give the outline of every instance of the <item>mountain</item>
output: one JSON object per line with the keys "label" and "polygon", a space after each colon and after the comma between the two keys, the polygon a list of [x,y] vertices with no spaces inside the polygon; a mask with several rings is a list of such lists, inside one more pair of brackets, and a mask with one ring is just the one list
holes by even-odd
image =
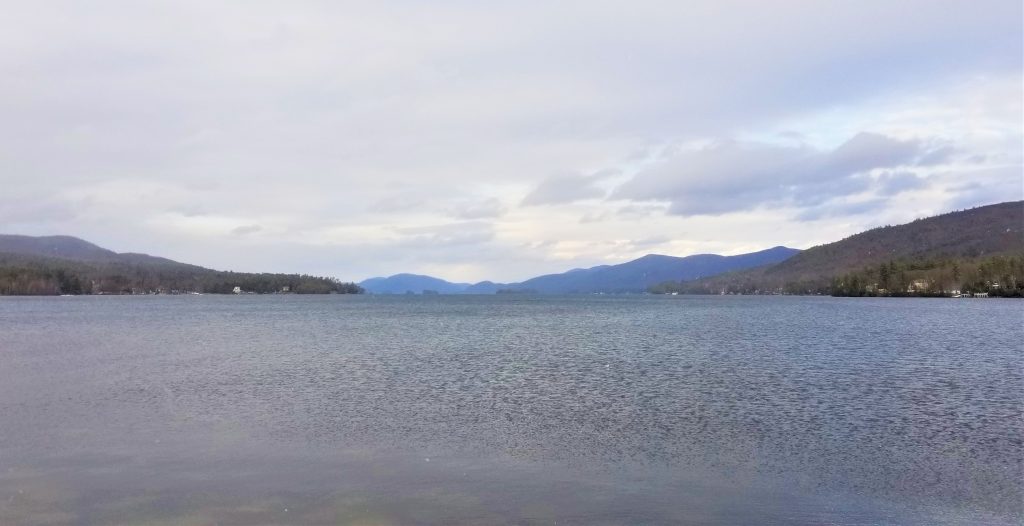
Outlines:
{"label": "mountain", "polygon": [[429,276],[403,273],[387,277],[370,278],[359,283],[360,287],[371,293],[378,294],[403,294],[409,292],[420,294],[431,291],[443,294],[456,294],[464,292],[471,285],[464,283],[453,283],[437,278]]}
{"label": "mountain", "polygon": [[[811,292],[831,293],[833,278],[891,263],[899,267],[901,263],[911,273],[928,265],[937,268],[944,265],[952,272],[953,264],[972,266],[993,257],[1024,255],[1024,200],[979,207],[916,220],[908,224],[875,228],[838,241],[810,248],[776,265],[716,276],[684,283],[668,284],[657,287],[653,291],[674,291],[698,293],[777,291],[804,293]],[[951,275],[949,281],[958,281]]]}
{"label": "mountain", "polygon": [[585,293],[604,292],[608,293],[641,292],[651,285],[670,280],[691,280],[737,270],[781,262],[797,254],[799,250],[778,246],[763,251],[733,256],[703,254],[680,257],[652,254],[619,265],[605,265],[584,269],[575,269],[564,273],[540,276],[504,288],[515,290],[532,290],[544,293]]}
{"label": "mountain", "polygon": [[0,254],[44,257],[96,263],[103,262],[116,262],[130,264],[145,264],[169,266],[194,270],[209,270],[198,266],[181,263],[165,258],[136,253],[118,253],[101,247],[76,237],[63,235],[49,236],[0,235]]}
{"label": "mountain", "polygon": [[584,269],[574,269],[563,273],[540,276],[518,283],[503,284],[485,281],[474,284],[454,283],[428,276],[400,274],[385,278],[372,278],[358,284],[370,293],[399,294],[408,292],[421,293],[426,290],[446,294],[493,294],[499,291],[526,291],[542,293],[591,293],[600,292],[613,293],[642,292],[649,286],[669,280],[689,280],[736,270],[777,263],[795,255],[799,250],[783,247],[775,247],[764,251],[734,256],[704,254],[680,257],[651,254],[629,262],[615,265],[602,265]]}
{"label": "mountain", "polygon": [[10,253],[80,260],[99,261],[108,261],[117,259],[118,254],[78,238],[70,236],[46,236],[38,237],[19,235],[0,235],[0,253]]}
{"label": "mountain", "polygon": [[490,281],[483,281],[471,285],[461,292],[467,294],[494,294],[501,290],[505,289],[507,285]]}
{"label": "mountain", "polygon": [[72,236],[50,236],[38,237],[15,235],[0,235],[0,295],[105,294],[172,292],[230,293],[237,287],[246,292],[265,293],[285,291],[299,293],[352,293],[362,291],[357,286],[330,278],[291,274],[245,273],[219,271],[144,254],[115,252]]}

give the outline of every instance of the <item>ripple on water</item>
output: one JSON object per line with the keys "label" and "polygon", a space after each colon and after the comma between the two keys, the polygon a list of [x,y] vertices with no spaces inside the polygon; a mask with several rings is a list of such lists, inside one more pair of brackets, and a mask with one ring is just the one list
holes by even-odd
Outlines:
{"label": "ripple on water", "polygon": [[368,448],[379,451],[441,451],[470,458],[504,458],[584,469],[645,465],[784,481],[806,491],[856,494],[1020,517],[1022,510],[1022,322],[1019,304],[1007,301],[850,300],[825,298],[514,298],[492,297],[392,298],[89,298],[78,302],[0,301],[2,372],[0,445],[15,448],[27,458],[66,448],[113,449],[146,437],[184,442],[199,428],[220,437],[207,449],[256,440],[294,448]]}

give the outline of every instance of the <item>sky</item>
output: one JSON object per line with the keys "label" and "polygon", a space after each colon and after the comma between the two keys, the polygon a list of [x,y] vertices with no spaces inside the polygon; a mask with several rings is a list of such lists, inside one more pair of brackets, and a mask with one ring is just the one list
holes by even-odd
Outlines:
{"label": "sky", "polygon": [[744,253],[781,245],[804,249],[873,228],[963,208],[1024,198],[1024,85],[1021,0],[578,2],[96,1],[0,2],[0,233],[77,236],[119,252],[143,252],[219,269],[309,273],[353,280],[408,271],[459,281],[515,281],[550,272],[626,261],[647,254]]}

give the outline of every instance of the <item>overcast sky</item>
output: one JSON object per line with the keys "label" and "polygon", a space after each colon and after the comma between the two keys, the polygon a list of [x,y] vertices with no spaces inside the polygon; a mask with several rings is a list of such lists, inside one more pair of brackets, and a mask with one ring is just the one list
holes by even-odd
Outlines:
{"label": "overcast sky", "polygon": [[1,0],[0,47],[0,233],[75,235],[114,250],[144,252],[220,269],[316,273],[352,280],[401,272],[425,273],[453,280],[516,280],[569,268],[625,261],[645,254],[741,253],[782,245],[806,249],[871,227],[973,206],[1022,198],[1022,9],[1020,0],[581,2],[358,2],[312,1],[30,2]]}

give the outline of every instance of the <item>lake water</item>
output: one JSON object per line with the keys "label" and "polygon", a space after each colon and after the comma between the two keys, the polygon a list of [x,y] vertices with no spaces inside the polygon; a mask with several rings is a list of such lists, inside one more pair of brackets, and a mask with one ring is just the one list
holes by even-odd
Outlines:
{"label": "lake water", "polygon": [[0,524],[1017,524],[1024,520],[1024,303],[1015,300],[885,299],[769,297],[317,296],[182,296],[143,297],[0,298]]}

